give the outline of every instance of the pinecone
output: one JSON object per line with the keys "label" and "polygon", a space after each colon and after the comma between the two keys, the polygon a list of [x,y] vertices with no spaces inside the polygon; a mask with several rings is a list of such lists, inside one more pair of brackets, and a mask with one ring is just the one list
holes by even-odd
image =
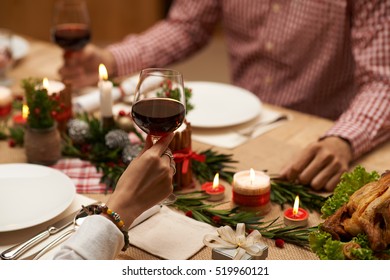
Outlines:
{"label": "pinecone", "polygon": [[122,159],[125,164],[129,164],[132,160],[136,158],[142,149],[142,146],[138,144],[133,144],[135,145],[129,145],[125,146],[122,152]]}
{"label": "pinecone", "polygon": [[123,148],[127,145],[130,144],[128,133],[120,129],[114,129],[116,130],[112,130],[105,135],[105,142],[108,147],[112,149],[115,148]]}
{"label": "pinecone", "polygon": [[88,123],[86,121],[78,119],[73,119],[68,122],[67,127],[68,125],[68,133],[70,138],[76,143],[83,143],[85,140],[89,135],[90,131]]}

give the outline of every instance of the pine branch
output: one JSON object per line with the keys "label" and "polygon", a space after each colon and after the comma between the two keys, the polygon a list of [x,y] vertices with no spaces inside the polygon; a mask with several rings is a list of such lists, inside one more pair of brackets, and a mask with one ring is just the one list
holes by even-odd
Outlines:
{"label": "pine branch", "polygon": [[319,212],[328,197],[321,196],[312,192],[309,186],[302,185],[300,184],[296,184],[285,181],[278,179],[272,179],[271,182],[271,201],[280,205],[288,204],[293,205],[296,196],[299,195],[300,203],[301,207],[307,209],[311,211],[315,211]]}
{"label": "pine branch", "polygon": [[184,212],[186,216],[190,217],[202,222],[218,227],[227,225],[235,228],[238,223],[245,223],[247,231],[258,230],[265,238],[276,239],[280,238],[287,242],[306,248],[309,247],[308,237],[310,232],[314,231],[317,228],[301,228],[293,226],[284,226],[284,224],[278,221],[278,218],[268,221],[263,221],[259,213],[242,211],[237,207],[229,209],[216,209],[215,207],[222,204],[213,205],[204,203],[203,200],[208,198],[209,196],[202,191],[195,191],[188,193],[177,193],[177,201],[172,206],[179,210]]}

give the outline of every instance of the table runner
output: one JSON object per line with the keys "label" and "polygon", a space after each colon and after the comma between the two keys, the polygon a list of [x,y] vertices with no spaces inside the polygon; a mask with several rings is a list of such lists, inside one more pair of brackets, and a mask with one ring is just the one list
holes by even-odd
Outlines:
{"label": "table runner", "polygon": [[100,180],[103,174],[97,171],[95,166],[91,162],[75,158],[65,158],[60,160],[55,164],[51,166],[51,167],[61,171],[71,178],[75,185],[77,193],[91,193],[89,194],[98,193],[96,194],[106,193],[106,185],[100,182]]}

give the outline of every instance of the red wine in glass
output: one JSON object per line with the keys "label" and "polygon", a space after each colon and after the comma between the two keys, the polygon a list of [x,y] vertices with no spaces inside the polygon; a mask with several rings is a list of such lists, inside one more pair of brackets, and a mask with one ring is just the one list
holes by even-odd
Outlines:
{"label": "red wine in glass", "polygon": [[64,23],[66,24],[61,24],[54,27],[52,33],[53,41],[58,45],[64,49],[70,51],[76,51],[81,49],[90,41],[91,37],[91,33],[88,25],[84,24],[76,23]]}
{"label": "red wine in glass", "polygon": [[166,98],[152,98],[141,100],[134,104],[132,108],[132,116],[134,121],[142,130],[148,134],[159,137],[163,136],[168,133],[176,130],[182,124],[185,117],[185,109],[184,105],[180,102],[172,99]]}

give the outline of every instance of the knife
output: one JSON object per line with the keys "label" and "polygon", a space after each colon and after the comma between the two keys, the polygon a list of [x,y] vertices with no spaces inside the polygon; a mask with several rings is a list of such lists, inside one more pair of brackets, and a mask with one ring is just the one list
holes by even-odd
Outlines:
{"label": "knife", "polygon": [[75,215],[77,215],[80,210],[78,210],[50,226],[45,230],[39,233],[28,240],[22,243],[16,245],[4,251],[0,254],[0,258],[6,260],[11,260],[16,259],[25,252],[49,237],[50,236],[59,232],[73,223]]}

